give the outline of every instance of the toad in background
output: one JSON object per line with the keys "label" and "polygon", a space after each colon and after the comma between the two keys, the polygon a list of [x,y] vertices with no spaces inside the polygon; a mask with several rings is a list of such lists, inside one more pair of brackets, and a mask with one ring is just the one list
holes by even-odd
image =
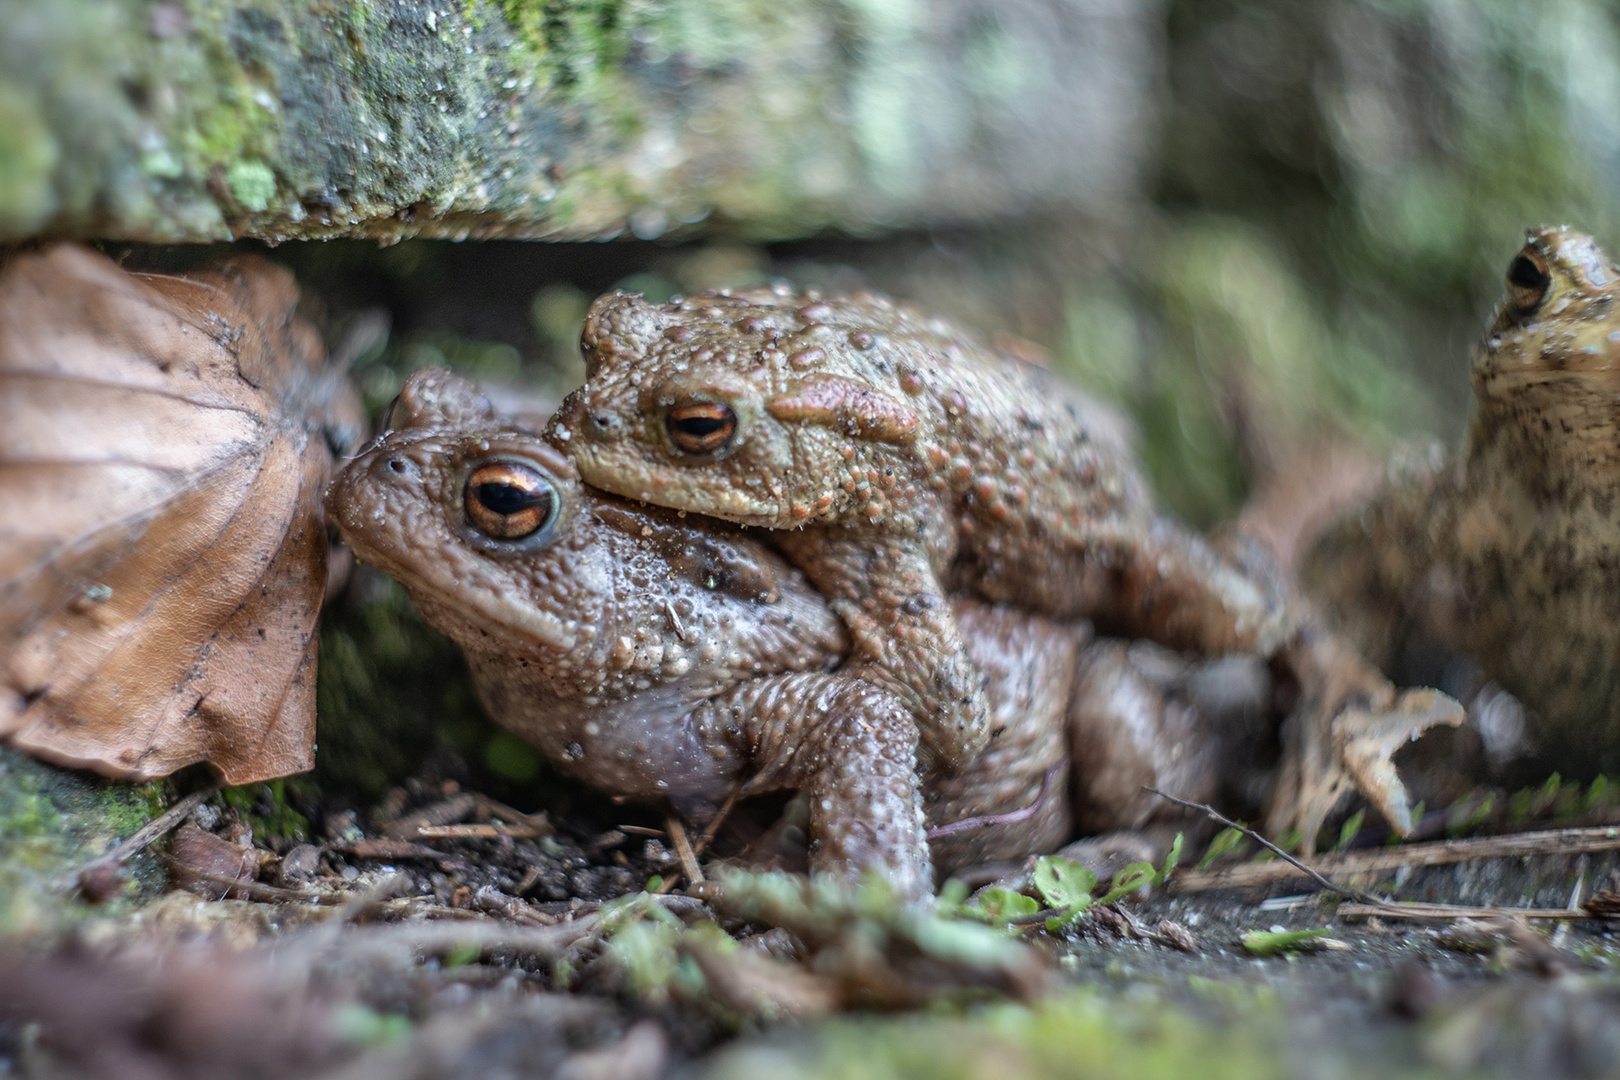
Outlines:
{"label": "toad in background", "polygon": [[1404,653],[1427,642],[1467,656],[1524,704],[1537,765],[1581,777],[1620,769],[1620,309],[1620,269],[1590,237],[1566,228],[1536,228],[1507,268],[1506,290],[1473,357],[1473,410],[1463,450],[1453,460],[1402,461],[1386,490],[1319,540],[1301,568],[1305,587],[1374,660],[1390,671]]}

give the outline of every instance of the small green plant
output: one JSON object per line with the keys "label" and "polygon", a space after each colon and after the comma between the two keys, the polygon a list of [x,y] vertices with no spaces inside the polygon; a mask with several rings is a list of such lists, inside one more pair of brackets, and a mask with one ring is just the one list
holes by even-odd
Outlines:
{"label": "small green plant", "polygon": [[[962,909],[963,913],[993,924],[1004,924],[1033,915],[1040,910],[1040,905],[1035,899],[1017,891],[997,887],[982,890]],[[1082,872],[1090,874],[1081,867]],[[1089,894],[1085,899],[1089,903]]]}
{"label": "small green plant", "polygon": [[1268,957],[1317,948],[1330,932],[1327,928],[1291,931],[1275,930],[1246,932],[1240,937],[1245,948],[1253,956]]}
{"label": "small green plant", "polygon": [[1207,869],[1214,861],[1230,851],[1241,850],[1240,845],[1245,845],[1245,835],[1242,830],[1243,822],[1238,822],[1239,827],[1228,828],[1219,833],[1211,842],[1203,857],[1197,865],[1197,869],[1201,871]]}
{"label": "small green plant", "polygon": [[1362,829],[1365,817],[1365,810],[1358,810],[1347,819],[1341,828],[1337,841],[1334,846],[1333,851],[1343,851],[1347,849]]}
{"label": "small green plant", "polygon": [[1044,919],[1044,928],[1053,932],[1085,919],[1095,905],[1113,903],[1141,889],[1161,886],[1178,865],[1184,838],[1178,833],[1161,869],[1148,862],[1132,863],[1115,874],[1108,889],[1100,896],[1095,895],[1098,883],[1094,872],[1075,861],[1058,856],[1045,856],[1037,859],[1031,882],[1041,900],[1004,888],[984,889],[959,910],[962,914],[994,924],[1007,924],[1029,919],[1044,909],[1055,912]]}
{"label": "small green plant", "polygon": [[219,798],[226,806],[235,810],[252,829],[255,836],[267,840],[278,840],[285,844],[304,842],[309,838],[309,821],[288,803],[288,781],[284,778],[265,782],[221,789]]}

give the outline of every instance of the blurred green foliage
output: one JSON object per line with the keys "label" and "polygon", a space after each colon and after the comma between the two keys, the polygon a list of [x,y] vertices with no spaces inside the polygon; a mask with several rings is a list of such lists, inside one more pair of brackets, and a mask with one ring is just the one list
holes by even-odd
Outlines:
{"label": "blurred green foliage", "polygon": [[1329,425],[1375,441],[1424,429],[1453,440],[1464,427],[1468,350],[1500,292],[1500,275],[1530,225],[1568,222],[1612,244],[1620,204],[1620,28],[1614,6],[1593,0],[1536,3],[1372,0],[1177,0],[1168,6],[1165,113],[1151,218],[1126,245],[1105,282],[1076,280],[1060,356],[1065,367],[1128,405],[1142,425],[1145,461],[1169,504],[1197,522],[1210,523],[1235,510],[1257,463],[1246,456],[1245,425],[1305,434]]}

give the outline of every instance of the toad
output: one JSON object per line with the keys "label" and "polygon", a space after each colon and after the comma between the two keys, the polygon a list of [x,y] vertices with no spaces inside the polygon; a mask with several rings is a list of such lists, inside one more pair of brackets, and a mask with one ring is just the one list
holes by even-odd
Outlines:
{"label": "toad", "polygon": [[1620,311],[1620,270],[1589,236],[1564,228],[1536,228],[1507,267],[1505,292],[1473,357],[1473,410],[1463,450],[1451,461],[1440,455],[1393,466],[1391,483],[1360,511],[1328,532],[1312,549],[1302,569],[1305,584],[1373,658],[1388,667],[1428,643],[1474,658],[1488,677],[1522,701],[1541,765],[1582,776],[1620,768]]}
{"label": "toad", "polygon": [[775,542],[829,602],[852,636],[848,672],[895,693],[914,716],[934,764],[962,768],[987,746],[994,730],[988,700],[947,597],[947,587],[1057,618],[1087,617],[1108,630],[1205,655],[1272,655],[1290,636],[1293,612],[1273,580],[1245,571],[1157,511],[1134,461],[1126,424],[1104,406],[1060,385],[1039,367],[877,295],[831,298],[781,287],[707,293],[654,306],[635,294],[609,293],[590,308],[582,337],[589,380],[565,402],[547,435],[568,451],[585,482],[628,498],[778,531]]}
{"label": "toad", "polygon": [[914,726],[893,696],[848,674],[849,637],[826,603],[765,541],[773,535],[631,502],[584,486],[569,459],[519,423],[499,417],[471,385],[440,370],[410,378],[386,421],[389,432],[342,471],[327,497],[333,519],[358,556],[402,581],[423,616],[463,646],[482,701],[496,720],[539,747],[557,767],[613,794],[670,802],[700,823],[731,796],[794,787],[810,793],[814,869],[845,876],[876,868],[912,896],[928,890],[922,811],[933,828],[933,862],[937,870],[1051,850],[1077,826],[1089,832],[1140,827],[1168,810],[1140,789],[1146,783],[1204,800],[1254,783],[1255,760],[1274,732],[1254,717],[1269,692],[1264,666],[1252,657],[1196,665],[1114,641],[1092,641],[1086,627],[957,596],[952,603],[972,661],[989,675],[987,695],[1002,737],[966,771],[917,783]]}

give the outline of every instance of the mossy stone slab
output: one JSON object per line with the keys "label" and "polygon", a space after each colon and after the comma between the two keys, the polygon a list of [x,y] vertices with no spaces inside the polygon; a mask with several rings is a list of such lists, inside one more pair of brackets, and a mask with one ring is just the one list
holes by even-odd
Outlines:
{"label": "mossy stone slab", "polygon": [[645,238],[718,226],[760,238],[975,221],[1049,204],[1103,215],[1130,197],[1148,143],[1159,37],[1153,6],[1114,0],[1053,4],[1035,0],[449,0],[0,0],[0,241],[43,235],[159,242],[336,237]]}

